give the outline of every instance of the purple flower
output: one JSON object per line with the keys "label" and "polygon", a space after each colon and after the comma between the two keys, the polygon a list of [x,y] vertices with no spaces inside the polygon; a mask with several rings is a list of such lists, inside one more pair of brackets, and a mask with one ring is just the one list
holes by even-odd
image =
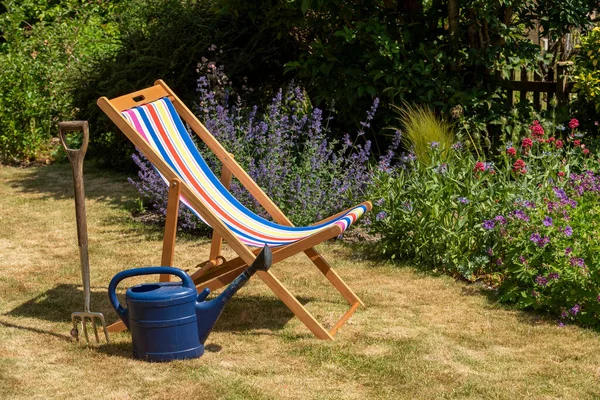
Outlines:
{"label": "purple flower", "polygon": [[501,215],[499,215],[494,218],[495,222],[496,221],[501,225],[506,225],[507,221],[505,217]]}
{"label": "purple flower", "polygon": [[561,277],[560,276],[557,272],[552,272],[548,274],[548,279],[551,280],[557,280]]}
{"label": "purple flower", "polygon": [[532,233],[530,237],[530,241],[534,242],[538,247],[543,247],[547,245],[550,241],[550,238],[546,236],[542,237],[539,233],[535,232],[536,233]]}
{"label": "purple flower", "polygon": [[569,226],[565,226],[564,230],[564,234],[568,237],[570,237],[572,235],[573,231],[571,227]]}
{"label": "purple flower", "polygon": [[574,267],[577,266],[582,268],[585,267],[585,262],[583,258],[579,257],[580,258],[575,257],[571,257],[570,260],[570,265]]}
{"label": "purple flower", "polygon": [[553,222],[553,219],[551,217],[547,216],[546,216],[543,221],[543,225],[547,227],[552,226]]}
{"label": "purple flower", "polygon": [[386,218],[387,214],[385,211],[383,211],[379,212],[376,216],[376,220],[379,221],[384,220],[382,219]]}
{"label": "purple flower", "polygon": [[576,316],[580,311],[580,306],[579,304],[575,304],[568,312],[574,316]]}
{"label": "purple flower", "polygon": [[434,141],[430,143],[430,147],[433,148],[431,149],[439,147],[439,142]]}
{"label": "purple flower", "polygon": [[458,200],[460,203],[465,204],[471,203],[469,202],[471,201],[467,198],[463,197],[459,197]]}
{"label": "purple flower", "polygon": [[535,281],[538,285],[546,287],[544,286],[546,286],[548,282],[547,278],[540,275],[538,275],[535,279]]}
{"label": "purple flower", "polygon": [[501,258],[497,258],[499,259],[496,259],[496,265],[500,266],[503,265],[503,260]]}
{"label": "purple flower", "polygon": [[535,232],[536,233],[532,233],[530,237],[530,241],[531,241],[537,244],[538,243],[541,241],[541,235],[539,233]]}
{"label": "purple flower", "polygon": [[522,255],[520,255],[519,258],[519,262],[522,264],[526,264],[527,262],[526,258]]}
{"label": "purple flower", "polygon": [[523,211],[519,209],[518,209],[511,213],[511,214],[518,219],[520,219],[526,222],[529,222],[530,220],[529,216]]}
{"label": "purple flower", "polygon": [[382,206],[384,204],[385,200],[386,199],[382,198],[378,200],[374,203],[378,206]]}
{"label": "purple flower", "polygon": [[445,174],[447,171],[448,167],[447,163],[443,163],[436,168],[436,172],[440,174]]}
{"label": "purple flower", "polygon": [[494,221],[492,220],[485,220],[482,224],[483,228],[489,230],[494,229],[495,225]]}
{"label": "purple flower", "polygon": [[565,326],[564,322],[560,321],[558,321],[558,326],[560,327],[564,327]]}
{"label": "purple flower", "polygon": [[568,255],[573,251],[571,247],[567,247],[565,250],[565,255]]}
{"label": "purple flower", "polygon": [[461,151],[464,147],[464,146],[461,142],[457,142],[453,144],[452,147],[455,151]]}
{"label": "purple flower", "polygon": [[493,250],[492,248],[488,248],[486,251],[489,256],[493,256]]}

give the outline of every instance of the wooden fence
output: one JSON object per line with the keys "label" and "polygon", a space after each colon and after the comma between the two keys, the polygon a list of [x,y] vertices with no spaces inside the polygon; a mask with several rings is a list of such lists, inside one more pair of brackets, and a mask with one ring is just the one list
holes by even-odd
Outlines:
{"label": "wooden fence", "polygon": [[509,81],[505,79],[501,80],[501,85],[506,89],[508,106],[513,106],[516,98],[520,101],[527,99],[531,101],[537,110],[547,109],[551,108],[551,103],[556,96],[557,106],[566,106],[569,102],[570,94],[573,88],[573,82],[569,82],[568,77],[568,67],[572,65],[572,62],[558,62],[555,68],[549,68],[545,77],[536,72],[532,72],[522,69],[517,80],[517,70],[512,70]]}

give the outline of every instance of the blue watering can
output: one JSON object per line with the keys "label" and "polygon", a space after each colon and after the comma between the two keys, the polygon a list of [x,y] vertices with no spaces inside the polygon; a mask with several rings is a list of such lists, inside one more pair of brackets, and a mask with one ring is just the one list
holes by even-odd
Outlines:
{"label": "blue watering can", "polygon": [[[226,303],[249,279],[258,270],[267,271],[272,263],[272,252],[266,244],[251,266],[236,278],[218,297],[209,301],[205,300],[211,291],[206,287],[199,295],[190,276],[182,270],[169,267],[149,267],[133,269],[120,272],[111,280],[108,290],[109,298],[114,308],[131,333],[134,357],[150,361],[166,361],[200,357],[204,352],[204,343],[222,313]],[[126,293],[126,309],[119,302],[116,295],[116,286],[123,280],[130,277],[151,274],[170,274],[178,276],[183,282],[163,282],[137,285],[129,288]]]}

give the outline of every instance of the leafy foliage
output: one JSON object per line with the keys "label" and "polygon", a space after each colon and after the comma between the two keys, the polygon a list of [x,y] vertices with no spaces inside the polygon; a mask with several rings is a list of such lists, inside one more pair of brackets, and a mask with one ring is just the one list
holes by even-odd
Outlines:
{"label": "leafy foliage", "polygon": [[58,119],[73,118],[77,110],[73,109],[73,81],[88,70],[89,62],[114,48],[114,29],[101,12],[113,7],[109,4],[96,4],[74,0],[57,4],[31,0],[23,2],[6,2],[7,13],[0,14],[0,29],[4,42],[0,42],[0,64],[2,68],[0,75],[0,159],[10,160],[35,158],[48,149],[49,140],[53,135]]}
{"label": "leafy foliage", "polygon": [[249,20],[254,16],[219,7],[220,2],[184,0],[129,0],[119,16],[118,27],[120,34],[118,50],[95,62],[91,73],[78,83],[75,105],[81,109],[81,117],[89,120],[92,131],[91,154],[107,165],[122,168],[132,167],[130,156],[134,151],[133,147],[96,106],[96,101],[100,96],[115,97],[153,85],[158,78],[165,80],[186,104],[192,104],[196,99],[197,64],[201,58],[209,55],[209,48],[216,45],[220,50],[214,57],[229,66],[229,73],[237,85],[250,84],[256,87],[271,83],[275,89],[282,81],[281,76],[284,60],[290,57],[294,49],[285,40],[275,34],[270,26],[255,25]]}
{"label": "leafy foliage", "polygon": [[575,89],[578,93],[577,102],[579,109],[588,110],[588,115],[585,115],[589,120],[594,121],[600,120],[600,27],[596,27],[585,36],[582,37],[578,55],[575,62],[576,70],[574,78],[575,80]]}

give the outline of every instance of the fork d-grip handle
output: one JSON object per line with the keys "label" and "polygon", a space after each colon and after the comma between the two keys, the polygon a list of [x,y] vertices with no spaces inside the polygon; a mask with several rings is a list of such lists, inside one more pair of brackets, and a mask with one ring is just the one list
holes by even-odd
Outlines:
{"label": "fork d-grip handle", "polygon": [[[59,138],[66,152],[72,167],[73,175],[76,215],[77,233],[84,294],[84,308],[85,312],[90,312],[90,304],[91,300],[90,285],[89,259],[88,250],[88,238],[83,175],[83,163],[89,140],[89,126],[87,121],[67,121],[58,123],[59,131]],[[65,132],[72,132],[74,131],[82,131],[83,135],[82,145],[80,149],[72,149],[68,147],[65,136]]]}
{"label": "fork d-grip handle", "polygon": [[[59,138],[66,152],[72,167],[73,173],[77,226],[78,242],[79,246],[87,246],[88,242],[86,217],[84,188],[83,177],[83,162],[89,141],[89,126],[87,121],[67,121],[63,122],[59,122]],[[82,131],[83,135],[82,145],[80,149],[72,149],[68,147],[65,136],[65,132],[72,132],[74,131]]]}

